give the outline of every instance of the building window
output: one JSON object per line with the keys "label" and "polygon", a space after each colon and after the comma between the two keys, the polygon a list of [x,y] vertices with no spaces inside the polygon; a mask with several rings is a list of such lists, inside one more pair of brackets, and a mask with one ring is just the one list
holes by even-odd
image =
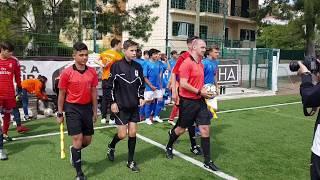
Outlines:
{"label": "building window", "polygon": [[[94,33],[93,29],[86,29],[84,39],[87,40],[93,40],[93,31]],[[97,33],[96,40],[102,40],[102,33],[98,32]]]}
{"label": "building window", "polygon": [[206,26],[201,25],[200,28],[200,38],[203,39],[207,39],[208,29],[208,27]]}
{"label": "building window", "polygon": [[91,11],[93,10],[93,4],[96,3],[92,0],[80,0],[81,6],[81,8],[82,10]]}
{"label": "building window", "polygon": [[255,41],[256,39],[256,34],[255,30],[241,29],[240,32],[240,39],[241,41],[246,40]]}
{"label": "building window", "polygon": [[250,33],[250,39],[251,41],[255,41],[256,39],[256,32],[253,30],[251,30]]}
{"label": "building window", "polygon": [[194,34],[194,24],[192,24],[184,22],[173,22],[172,27],[172,35],[175,36],[184,36],[188,37],[189,36],[193,36]]}
{"label": "building window", "polygon": [[186,0],[171,0],[171,8],[180,9],[186,9]]}
{"label": "building window", "polygon": [[218,0],[201,0],[200,3],[200,11],[203,12],[219,13],[220,13],[220,1]]}

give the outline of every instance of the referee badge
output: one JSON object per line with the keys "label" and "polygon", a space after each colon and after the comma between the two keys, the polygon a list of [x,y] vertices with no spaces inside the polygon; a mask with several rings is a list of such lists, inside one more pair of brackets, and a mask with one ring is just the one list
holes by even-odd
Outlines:
{"label": "referee badge", "polygon": [[139,75],[139,74],[138,70],[135,70],[135,76],[138,77]]}

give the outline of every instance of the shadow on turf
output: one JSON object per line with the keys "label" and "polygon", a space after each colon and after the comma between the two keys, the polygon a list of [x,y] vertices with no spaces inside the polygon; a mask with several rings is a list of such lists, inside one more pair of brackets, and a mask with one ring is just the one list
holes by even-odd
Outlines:
{"label": "shadow on turf", "polygon": [[[225,147],[224,149],[225,143],[226,142],[221,141],[217,136],[224,133],[222,132],[227,129],[232,127],[232,125],[226,124],[222,124],[222,120],[220,120],[216,122],[212,122],[210,126],[211,126],[210,134],[211,140],[211,152],[213,160],[217,160],[219,156],[224,154],[228,151]],[[195,157],[195,155],[189,151],[190,146],[189,133],[186,131],[176,142],[173,149],[177,149],[178,146],[180,150],[183,148],[180,152],[184,154],[193,158]],[[162,133],[164,134],[166,138],[166,143],[168,139],[168,135],[167,133],[173,126],[167,123],[161,123],[163,124],[156,123],[156,126],[152,126],[162,130],[166,132]],[[198,146],[199,145],[201,145],[200,139],[202,138],[198,137],[196,138]],[[183,147],[187,147],[186,148],[185,150]],[[201,157],[202,159],[202,156],[198,156]]]}
{"label": "shadow on turf", "polygon": [[20,137],[36,135],[42,134],[59,132],[59,125],[54,121],[50,119],[46,120],[35,120],[23,122],[21,123],[24,125],[31,130],[27,132],[22,134],[17,133],[15,127],[11,126],[9,133],[12,134],[12,137]]}
{"label": "shadow on turf", "polygon": [[[127,161],[128,155],[127,151],[120,153],[122,154],[117,154],[116,150],[115,157],[115,161],[111,162],[105,157],[107,156],[101,157],[102,159],[96,162],[88,162],[86,161],[83,166],[87,168],[86,169],[88,177],[96,176],[102,173],[111,171],[107,169],[110,167],[112,167],[120,163],[121,165],[122,163],[121,168],[123,168],[123,171],[127,171],[130,173],[131,170],[126,167],[126,163]],[[141,170],[142,172],[143,170],[143,164],[151,159],[156,158],[153,154],[155,153],[158,155],[164,155],[164,153],[162,152],[156,152],[159,151],[163,151],[156,147],[152,147],[141,149],[139,149],[139,144],[137,143],[135,155],[135,159],[137,163]],[[127,143],[127,141],[122,141],[124,142],[118,142],[121,143]]]}
{"label": "shadow on turf", "polygon": [[5,147],[8,151],[8,155],[12,155],[20,152],[26,149],[30,146],[41,145],[50,145],[55,146],[55,144],[54,143],[49,141],[50,140],[38,140],[36,141],[31,141],[33,142],[27,141],[20,141],[7,143],[6,142]]}
{"label": "shadow on turf", "polygon": [[[223,154],[227,153],[228,150],[225,147],[224,149],[225,144],[226,143],[222,141],[218,138],[216,137],[220,134],[223,134],[223,131],[228,128],[229,128],[233,127],[231,125],[223,124],[217,124],[219,125],[214,125],[212,126],[210,135],[211,137],[211,152],[213,160],[214,161],[221,155],[223,158]],[[236,137],[236,134],[235,135]]]}

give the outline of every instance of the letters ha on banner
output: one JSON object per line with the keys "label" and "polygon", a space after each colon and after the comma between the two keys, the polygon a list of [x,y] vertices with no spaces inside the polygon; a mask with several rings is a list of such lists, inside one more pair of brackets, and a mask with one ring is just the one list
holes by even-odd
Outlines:
{"label": "letters ha on banner", "polygon": [[240,76],[239,78],[240,70],[240,60],[227,59],[225,60],[221,60],[219,65],[218,66],[218,82],[219,84],[228,85],[239,85],[240,83]]}

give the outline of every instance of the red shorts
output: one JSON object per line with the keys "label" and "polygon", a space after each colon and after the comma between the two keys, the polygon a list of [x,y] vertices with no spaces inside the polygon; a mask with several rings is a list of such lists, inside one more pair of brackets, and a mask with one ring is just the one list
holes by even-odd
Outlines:
{"label": "red shorts", "polygon": [[2,109],[4,111],[9,112],[14,108],[16,107],[16,102],[15,98],[11,98],[13,99],[0,99],[0,110]]}

